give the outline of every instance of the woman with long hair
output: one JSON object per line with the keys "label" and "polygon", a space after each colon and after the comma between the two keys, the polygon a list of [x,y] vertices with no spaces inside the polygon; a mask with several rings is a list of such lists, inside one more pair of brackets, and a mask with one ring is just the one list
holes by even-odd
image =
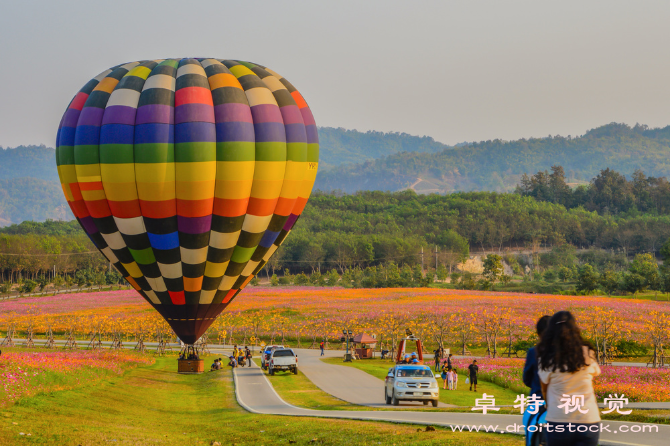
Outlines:
{"label": "woman with long hair", "polygon": [[[546,431],[548,446],[597,446],[599,438],[600,415],[593,387],[593,378],[601,373],[592,345],[582,338],[581,332],[572,314],[567,311],[559,311],[552,316],[537,347],[538,363],[538,373],[541,381],[542,393],[546,399],[548,427]],[[567,425],[572,423],[572,429]]]}

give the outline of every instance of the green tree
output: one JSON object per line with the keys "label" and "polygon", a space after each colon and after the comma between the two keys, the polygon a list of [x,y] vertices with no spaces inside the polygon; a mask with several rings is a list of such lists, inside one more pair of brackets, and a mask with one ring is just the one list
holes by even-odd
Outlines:
{"label": "green tree", "polygon": [[549,269],[545,271],[543,275],[544,280],[548,282],[554,282],[557,278],[557,274],[553,269]]}
{"label": "green tree", "polygon": [[494,254],[490,254],[483,260],[483,275],[487,280],[493,284],[497,281],[504,271],[501,256]]}
{"label": "green tree", "polygon": [[583,292],[590,292],[594,291],[598,288],[599,284],[599,275],[593,268],[590,264],[584,264],[579,270],[577,284],[577,290]]}
{"label": "green tree", "polygon": [[295,285],[306,285],[309,283],[309,279],[307,275],[303,273],[298,273],[300,274],[295,275],[294,282]]}
{"label": "green tree", "polygon": [[441,281],[445,280],[448,276],[448,271],[445,265],[444,264],[440,264],[436,272],[437,279]]}
{"label": "green tree", "polygon": [[669,266],[670,266],[670,238],[668,238],[663,244],[661,248],[660,249],[660,254],[663,260],[664,265]]}
{"label": "green tree", "polygon": [[652,254],[637,254],[630,265],[629,270],[632,274],[640,275],[644,280],[643,289],[647,288],[654,289],[658,289],[659,276],[658,265],[655,258]]}
{"label": "green tree", "polygon": [[565,266],[564,266],[559,269],[558,275],[559,279],[563,281],[564,283],[568,281],[573,277],[573,273],[572,269]]}
{"label": "green tree", "polygon": [[620,274],[611,270],[606,270],[600,277],[600,286],[610,295],[615,291],[621,287],[621,278]]}
{"label": "green tree", "polygon": [[331,269],[328,274],[327,277],[327,285],[330,286],[337,286],[340,279],[340,276],[337,271],[336,269]]}
{"label": "green tree", "polygon": [[323,281],[323,277],[321,273],[317,270],[312,273],[309,277],[309,282],[314,285],[319,285],[324,282]]}
{"label": "green tree", "polygon": [[279,280],[276,274],[273,274],[270,280],[271,286],[278,286],[279,284]]}
{"label": "green tree", "polygon": [[635,273],[627,272],[623,274],[622,281],[622,285],[624,290],[635,294],[640,291],[644,290],[646,283],[646,279],[642,276]]}
{"label": "green tree", "polygon": [[38,283],[32,280],[28,279],[26,279],[20,288],[21,293],[31,293],[35,290],[38,285]]}

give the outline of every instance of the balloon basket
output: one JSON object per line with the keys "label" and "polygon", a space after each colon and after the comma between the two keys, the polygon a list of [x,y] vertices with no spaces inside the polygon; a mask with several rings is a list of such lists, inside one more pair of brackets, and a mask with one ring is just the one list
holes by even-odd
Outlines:
{"label": "balloon basket", "polygon": [[178,360],[178,374],[199,374],[204,372],[204,360],[200,359],[191,360],[185,359],[181,359],[183,360]]}
{"label": "balloon basket", "polygon": [[200,359],[198,349],[193,345],[185,345],[181,351],[178,361],[178,374],[199,374],[204,372],[204,360]]}

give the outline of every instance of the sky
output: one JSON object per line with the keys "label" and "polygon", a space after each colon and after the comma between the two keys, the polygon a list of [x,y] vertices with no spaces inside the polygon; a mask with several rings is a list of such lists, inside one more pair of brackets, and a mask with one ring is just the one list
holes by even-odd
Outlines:
{"label": "sky", "polygon": [[609,122],[640,123],[659,128],[670,124],[670,58],[668,53],[670,1],[564,0],[557,2],[508,0],[430,1],[361,0],[313,1],[140,0],[88,1],[15,0],[0,2],[0,52],[4,69],[0,71],[0,145],[43,144],[54,147],[58,123],[71,98],[91,78],[107,68],[128,61],[174,57],[209,57],[257,62],[283,75],[304,95],[320,126],[426,135],[448,144],[499,138],[507,140],[553,135],[574,136]]}

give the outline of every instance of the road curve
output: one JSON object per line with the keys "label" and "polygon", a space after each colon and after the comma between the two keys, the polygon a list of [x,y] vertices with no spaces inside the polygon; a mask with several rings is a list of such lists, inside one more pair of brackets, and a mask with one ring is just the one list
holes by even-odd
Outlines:
{"label": "road curve", "polygon": [[[514,424],[520,425],[522,420],[520,415],[507,415],[420,411],[355,411],[315,410],[300,408],[287,403],[277,394],[263,371],[255,363],[254,366],[233,369],[236,397],[239,404],[247,411],[258,414],[265,414],[363,420],[438,426],[454,429],[463,426],[498,426],[488,431],[503,432]],[[658,424],[658,432],[653,434],[627,433],[618,432],[622,425],[630,425],[634,423],[626,423],[606,421],[613,433],[602,433],[600,444],[604,446],[667,446],[670,435],[670,426]],[[485,431],[483,427],[479,431]]]}

